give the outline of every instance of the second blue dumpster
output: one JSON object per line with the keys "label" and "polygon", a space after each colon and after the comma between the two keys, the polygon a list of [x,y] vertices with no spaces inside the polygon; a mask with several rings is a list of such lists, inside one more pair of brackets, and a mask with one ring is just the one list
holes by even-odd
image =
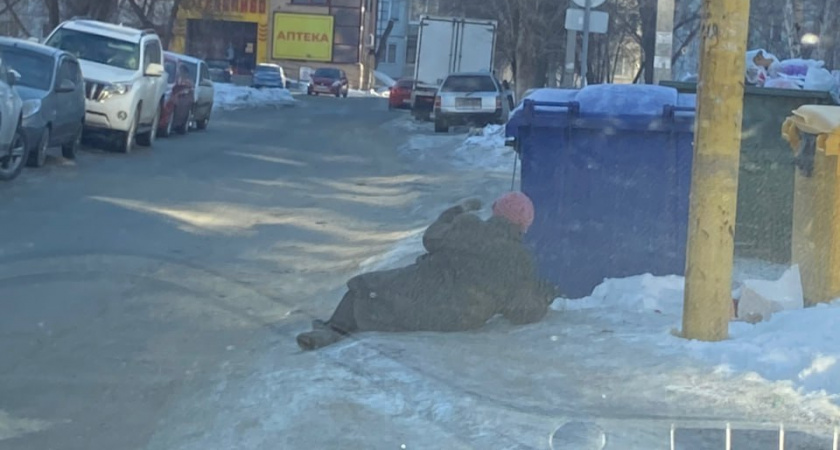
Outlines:
{"label": "second blue dumpster", "polygon": [[584,297],[605,279],[648,273],[659,275],[684,273],[692,153],[694,108],[692,99],[681,98],[675,89],[658,86],[626,85],[592,85],[572,95],[558,92],[559,101],[527,99],[511,120],[507,131],[522,159],[521,189],[535,201],[536,219],[525,240],[533,249],[542,274],[569,297]]}

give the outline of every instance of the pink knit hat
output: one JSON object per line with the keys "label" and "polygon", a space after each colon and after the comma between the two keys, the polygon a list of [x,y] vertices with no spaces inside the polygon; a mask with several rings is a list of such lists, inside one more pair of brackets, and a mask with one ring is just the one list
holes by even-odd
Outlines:
{"label": "pink knit hat", "polygon": [[534,221],[534,207],[532,201],[524,194],[520,192],[510,192],[497,199],[493,205],[493,215],[503,217],[521,228],[522,232],[525,233]]}

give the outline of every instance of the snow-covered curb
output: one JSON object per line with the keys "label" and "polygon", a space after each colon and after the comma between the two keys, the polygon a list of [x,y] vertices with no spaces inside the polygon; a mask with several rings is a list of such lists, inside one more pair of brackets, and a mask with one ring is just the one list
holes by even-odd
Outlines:
{"label": "snow-covered curb", "polygon": [[684,340],[673,334],[681,325],[684,279],[678,276],[656,277],[648,274],[624,279],[607,280],[595,289],[591,296],[577,300],[558,299],[551,307],[558,311],[585,310],[599,320],[610,324],[616,335],[627,341],[635,342],[660,350],[664,355],[688,355],[710,363],[722,372],[756,374],[766,380],[786,383],[804,393],[824,393],[840,401],[840,336],[836,324],[840,323],[840,301],[807,309],[781,312],[774,315],[769,321],[753,325],[743,322],[731,322],[730,339],[722,342],[712,343]]}
{"label": "snow-covered curb", "polygon": [[501,125],[489,125],[481,129],[474,129],[461,145],[455,151],[455,158],[456,166],[471,169],[483,169],[496,172],[512,172],[515,154],[512,148],[505,146],[505,127]]}
{"label": "snow-covered curb", "polygon": [[214,110],[232,110],[245,108],[266,107],[280,107],[293,106],[297,103],[288,89],[256,89],[252,87],[221,83],[215,84]]}
{"label": "snow-covered curb", "polygon": [[400,150],[419,160],[436,159],[448,162],[457,169],[466,170],[481,170],[492,172],[512,173],[515,160],[515,153],[511,147],[505,146],[504,125],[489,125],[483,128],[476,128],[471,130],[466,134],[428,134],[431,130],[431,125],[426,122],[418,122],[408,119],[391,121],[388,126],[410,133],[407,142]]}

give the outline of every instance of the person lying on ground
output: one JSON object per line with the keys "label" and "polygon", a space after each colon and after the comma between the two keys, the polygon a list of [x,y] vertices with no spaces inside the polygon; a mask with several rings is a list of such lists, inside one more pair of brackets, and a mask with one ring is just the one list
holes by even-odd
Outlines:
{"label": "person lying on ground", "polygon": [[313,321],[313,330],[297,335],[297,343],[303,350],[314,350],[337,342],[349,335],[360,332],[410,332],[414,331],[449,332],[472,330],[482,327],[490,318],[500,314],[514,324],[527,324],[539,321],[546,315],[549,304],[556,297],[554,288],[538,278],[531,254],[523,245],[523,236],[534,220],[533,204],[525,194],[515,192],[504,195],[493,204],[493,216],[485,221],[472,213],[481,209],[481,201],[473,199],[447,209],[424,233],[423,242],[426,252],[413,264],[403,268],[367,273],[352,278],[347,284],[349,289],[328,321]]}

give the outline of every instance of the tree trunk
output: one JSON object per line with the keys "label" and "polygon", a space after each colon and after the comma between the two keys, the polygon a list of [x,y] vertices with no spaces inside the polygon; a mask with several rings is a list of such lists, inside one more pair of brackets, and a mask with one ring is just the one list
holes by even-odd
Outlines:
{"label": "tree trunk", "polygon": [[59,0],[44,0],[44,3],[47,10],[48,16],[48,25],[51,30],[57,27],[61,23],[61,18]]}
{"label": "tree trunk", "polygon": [[656,41],[656,0],[639,0],[639,10],[642,32],[642,40],[641,44],[643,56],[643,71],[645,84],[653,84],[654,80]]}

